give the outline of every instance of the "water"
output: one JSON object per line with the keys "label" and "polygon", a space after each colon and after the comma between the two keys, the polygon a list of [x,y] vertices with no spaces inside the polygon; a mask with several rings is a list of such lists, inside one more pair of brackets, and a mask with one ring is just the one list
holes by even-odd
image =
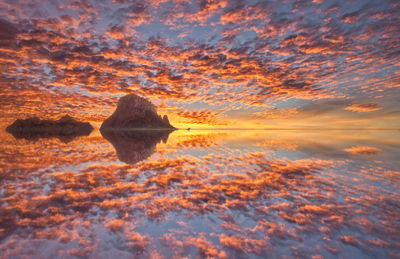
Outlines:
{"label": "water", "polygon": [[400,131],[359,131],[230,130],[222,131],[178,130],[170,134],[160,133],[145,134],[137,132],[102,136],[97,130],[89,136],[71,139],[41,138],[35,140],[17,139],[5,132],[1,132],[0,163],[0,254],[6,258],[19,258],[25,256],[33,258],[133,258],[194,258],[198,257],[221,258],[279,258],[283,256],[305,258],[396,258],[400,253]]}

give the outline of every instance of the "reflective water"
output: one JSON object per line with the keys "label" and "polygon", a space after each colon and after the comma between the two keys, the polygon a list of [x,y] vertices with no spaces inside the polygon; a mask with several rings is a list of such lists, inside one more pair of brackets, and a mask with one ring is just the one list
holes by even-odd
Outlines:
{"label": "reflective water", "polygon": [[0,256],[7,258],[17,258],[25,256],[32,258],[78,257],[103,258],[179,258],[183,257],[236,258],[294,257],[305,258],[376,258],[397,257],[400,253],[400,131],[237,131],[184,131],[178,130],[170,134],[157,132],[149,134],[138,132],[102,136],[97,130],[87,137],[78,137],[67,142],[56,138],[40,138],[35,140],[17,139],[5,132],[1,132],[0,165]]}

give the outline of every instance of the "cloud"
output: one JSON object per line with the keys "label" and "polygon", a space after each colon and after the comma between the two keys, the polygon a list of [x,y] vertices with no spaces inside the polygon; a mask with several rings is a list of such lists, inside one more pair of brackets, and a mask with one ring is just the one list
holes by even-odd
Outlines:
{"label": "cloud", "polygon": [[187,111],[189,112],[177,112],[177,116],[178,116],[184,119],[184,122],[189,123],[198,124],[219,125],[225,125],[227,124],[223,122],[223,120],[218,118],[220,114],[207,111],[196,112],[198,111],[191,112]]}
{"label": "cloud", "polygon": [[[94,5],[87,1],[77,1],[67,4],[51,2],[44,9],[39,2],[29,3],[16,1],[0,5],[2,14],[0,44],[2,76],[7,79],[8,85],[2,93],[6,110],[3,114],[23,114],[36,113],[35,109],[27,105],[14,105],[31,96],[50,96],[57,101],[43,104],[51,114],[59,114],[77,107],[87,107],[78,114],[85,119],[93,117],[100,120],[108,116],[105,112],[98,114],[93,108],[99,104],[106,112],[115,98],[127,93],[136,92],[147,95],[154,101],[176,106],[184,112],[211,111],[219,115],[214,124],[223,124],[229,112],[238,110],[252,114],[259,114],[275,105],[284,117],[285,111],[294,110],[299,103],[303,106],[316,101],[336,100],[344,98],[366,104],[371,98],[380,98],[379,104],[397,94],[387,90],[397,88],[399,79],[397,56],[399,29],[397,15],[400,7],[386,0],[381,4],[371,1],[359,6],[353,6],[347,3],[330,3],[326,1],[256,1],[251,3],[236,1],[141,1],[133,3],[123,0],[114,0]],[[377,107],[355,104],[347,109],[358,113],[388,108]],[[11,89],[19,89],[18,96],[12,93]],[[279,121],[279,111],[273,116]],[[331,112],[341,115],[339,109]],[[77,98],[66,98],[71,95]]]}
{"label": "cloud", "polygon": [[382,107],[377,104],[373,104],[371,103],[369,104],[354,104],[349,106],[344,109],[347,110],[355,112],[369,112],[376,111],[382,109]]}
{"label": "cloud", "polygon": [[0,19],[0,42],[2,45],[8,43],[6,42],[15,40],[16,37],[18,33],[17,27],[16,29],[15,26],[6,20]]}
{"label": "cloud", "polygon": [[348,152],[352,154],[359,155],[357,154],[364,155],[373,155],[377,154],[377,153],[382,151],[381,149],[372,147],[364,146],[356,146],[349,148],[345,149],[346,152]]}

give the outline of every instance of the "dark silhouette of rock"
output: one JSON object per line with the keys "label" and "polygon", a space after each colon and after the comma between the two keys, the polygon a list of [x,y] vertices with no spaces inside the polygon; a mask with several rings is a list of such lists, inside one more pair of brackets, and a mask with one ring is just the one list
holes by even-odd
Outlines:
{"label": "dark silhouette of rock", "polygon": [[67,142],[71,141],[74,137],[83,136],[88,136],[92,132],[93,128],[90,123],[81,122],[77,121],[68,115],[66,115],[57,120],[42,120],[36,117],[29,118],[22,120],[23,119],[18,119],[12,124],[6,128],[6,131],[10,133],[17,139],[23,138],[33,140],[40,138],[48,138],[55,137],[59,138],[62,142]]}
{"label": "dark silhouette of rock", "polygon": [[105,120],[101,126],[101,130],[116,129],[136,129],[140,128],[142,129],[146,128],[159,129],[175,129],[170,123],[167,116],[162,117],[158,115],[155,106],[150,102],[144,98],[140,97],[135,94],[131,94],[120,98],[117,108],[111,116]]}
{"label": "dark silhouette of rock", "polygon": [[110,130],[100,130],[100,131],[103,137],[109,141],[113,145],[116,150],[118,158],[121,161],[128,164],[134,164],[147,158],[155,152],[156,145],[162,141],[167,144],[168,136],[174,130],[149,130],[145,131],[139,130],[122,131]]}

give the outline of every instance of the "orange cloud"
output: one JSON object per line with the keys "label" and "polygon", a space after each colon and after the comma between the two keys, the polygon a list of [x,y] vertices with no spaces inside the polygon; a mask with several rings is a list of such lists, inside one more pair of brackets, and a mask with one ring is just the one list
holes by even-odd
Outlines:
{"label": "orange cloud", "polygon": [[177,116],[178,116],[184,119],[183,122],[197,124],[219,125],[226,125],[226,122],[223,122],[223,120],[219,118],[219,114],[217,113],[210,112],[206,111],[196,112],[198,111],[187,111],[185,112],[177,112]]}
{"label": "orange cloud", "polygon": [[344,109],[347,110],[355,112],[369,112],[376,111],[382,109],[382,107],[376,104],[372,104],[373,103],[369,104],[354,104],[349,106]]}
{"label": "orange cloud", "polygon": [[381,149],[372,147],[364,146],[354,146],[356,147],[351,147],[344,150],[352,154],[358,154],[373,155],[377,154],[377,153],[382,151]]}

